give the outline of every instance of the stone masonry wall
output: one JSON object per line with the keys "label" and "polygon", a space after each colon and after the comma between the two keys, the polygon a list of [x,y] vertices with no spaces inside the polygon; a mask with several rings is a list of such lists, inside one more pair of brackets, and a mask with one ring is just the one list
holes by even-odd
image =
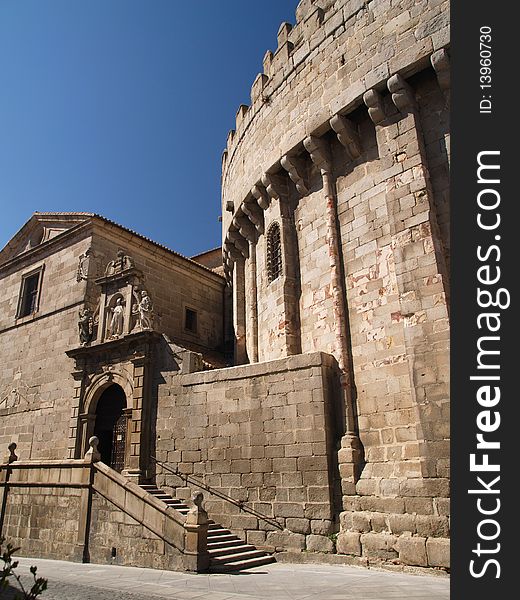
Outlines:
{"label": "stone masonry wall", "polygon": [[82,561],[76,545],[78,528],[78,516],[80,511],[81,495],[81,489],[52,487],[11,487],[7,499],[6,515],[2,534],[10,543],[21,548],[20,554],[28,557],[32,556],[62,560]]}
{"label": "stone masonry wall", "polygon": [[[101,564],[112,564],[171,570],[183,570],[182,554],[163,540],[100,495],[94,494],[92,501],[92,510],[89,540],[89,554],[90,562]],[[113,547],[115,551],[115,556],[111,556]]]}
{"label": "stone masonry wall", "polygon": [[[159,389],[156,457],[183,473],[187,473],[237,500],[243,501],[266,516],[275,518],[286,531],[284,532],[222,500],[206,493],[205,506],[211,518],[245,537],[250,543],[275,548],[302,550],[315,546],[331,551],[332,543],[326,536],[333,532],[335,466],[331,449],[338,436],[334,430],[335,414],[333,381],[336,367],[333,357],[318,353],[269,362],[186,375],[167,375],[167,384]],[[178,496],[188,496],[192,491],[175,475],[167,475],[158,468],[157,481],[160,487],[175,488]]]}
{"label": "stone masonry wall", "polygon": [[[44,253],[17,263],[16,268],[0,270],[0,287],[2,291],[0,303],[0,360],[2,364],[0,375],[0,445],[5,447],[11,442],[17,442],[19,456],[25,459],[36,458],[65,458],[70,415],[70,400],[73,396],[74,383],[70,374],[73,368],[73,361],[66,356],[65,351],[78,344],[77,322],[79,309],[82,305],[85,292],[85,282],[76,282],[76,275],[79,256],[86,251],[90,244],[90,236],[86,233],[72,244],[68,241],[57,248],[53,246]],[[23,274],[42,264],[44,268],[39,309],[35,315],[16,320],[16,313]]]}

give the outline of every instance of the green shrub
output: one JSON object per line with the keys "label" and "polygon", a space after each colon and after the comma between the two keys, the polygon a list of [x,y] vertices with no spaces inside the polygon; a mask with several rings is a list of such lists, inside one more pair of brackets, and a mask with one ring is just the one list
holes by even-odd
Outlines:
{"label": "green shrub", "polygon": [[41,593],[47,589],[47,580],[36,576],[37,567],[31,565],[30,570],[33,577],[33,584],[30,590],[26,591],[21,581],[20,577],[15,571],[19,564],[18,560],[13,560],[13,554],[19,550],[9,543],[4,546],[5,539],[0,537],[0,567],[2,567],[0,571],[0,594],[10,586],[10,578],[13,578],[21,591],[21,595],[18,593],[13,600],[33,600],[38,597]]}

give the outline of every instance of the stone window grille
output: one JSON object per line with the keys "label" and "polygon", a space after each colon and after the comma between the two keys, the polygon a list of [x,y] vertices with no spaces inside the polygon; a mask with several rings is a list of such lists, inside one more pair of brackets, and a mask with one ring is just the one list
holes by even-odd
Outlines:
{"label": "stone window grille", "polygon": [[194,310],[189,308],[185,308],[185,329],[192,333],[197,333],[198,327],[197,316],[197,312]]}
{"label": "stone window grille", "polygon": [[267,235],[267,270],[268,282],[270,283],[279,277],[282,273],[282,262],[281,239],[280,228],[279,224],[275,222],[269,228]]}
{"label": "stone window grille", "polygon": [[29,316],[37,312],[39,307],[39,301],[41,282],[42,268],[23,276],[17,314],[17,318],[21,318]]}

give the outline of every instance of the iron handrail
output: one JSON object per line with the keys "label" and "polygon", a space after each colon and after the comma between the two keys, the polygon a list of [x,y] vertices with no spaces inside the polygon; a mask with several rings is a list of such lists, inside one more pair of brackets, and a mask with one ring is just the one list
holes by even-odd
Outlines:
{"label": "iron handrail", "polygon": [[196,479],[192,476],[185,473],[181,473],[178,469],[174,469],[162,461],[151,455],[150,458],[157,464],[167,471],[179,478],[187,484],[189,483],[206,491],[217,497],[230,503],[237,507],[243,511],[251,514],[257,518],[262,520],[279,529],[279,530],[283,530],[284,528],[275,518],[264,515],[255,509],[247,505],[244,501],[235,499],[205,483]]}

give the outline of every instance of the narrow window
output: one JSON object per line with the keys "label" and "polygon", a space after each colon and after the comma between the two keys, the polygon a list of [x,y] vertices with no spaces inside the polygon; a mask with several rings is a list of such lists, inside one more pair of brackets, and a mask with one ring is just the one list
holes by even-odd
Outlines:
{"label": "narrow window", "polygon": [[41,271],[37,272],[25,277],[22,282],[22,288],[20,300],[18,317],[21,318],[32,314],[36,312],[38,308],[38,300]]}
{"label": "narrow window", "polygon": [[275,280],[281,275],[282,269],[281,237],[279,224],[275,222],[269,228],[267,236],[267,274],[269,283]]}
{"label": "narrow window", "polygon": [[197,312],[191,309],[187,308],[185,310],[185,329],[193,333],[197,333]]}

